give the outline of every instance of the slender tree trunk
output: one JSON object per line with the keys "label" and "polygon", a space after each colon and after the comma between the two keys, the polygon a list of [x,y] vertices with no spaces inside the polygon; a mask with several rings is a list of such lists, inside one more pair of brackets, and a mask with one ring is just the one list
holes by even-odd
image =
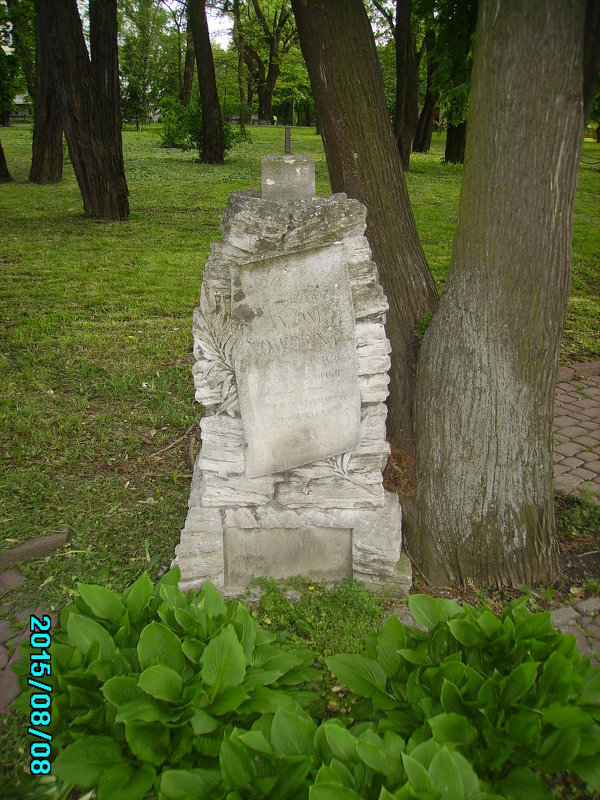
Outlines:
{"label": "slender tree trunk", "polygon": [[13,180],[10,174],[4,152],[0,140],[0,183],[10,182]]}
{"label": "slender tree trunk", "polygon": [[395,36],[396,48],[396,94],[394,124],[394,131],[404,170],[409,168],[411,148],[418,120],[418,96],[419,60],[416,50],[415,35],[411,25],[411,0],[396,0]]}
{"label": "slender tree trunk", "polygon": [[388,435],[410,461],[414,454],[412,411],[416,358],[415,324],[423,314],[434,309],[437,303],[437,291],[421,247],[407,193],[401,162],[385,102],[383,80],[370,25],[361,0],[330,0],[326,5],[320,0],[292,0],[301,47],[309,72],[324,144],[332,191],[346,193],[364,203],[368,210],[366,232],[390,307],[385,327],[392,346],[390,393],[388,400]]}
{"label": "slender tree trunk", "polygon": [[596,130],[596,143],[600,143],[600,124],[599,124]]}
{"label": "slender tree trunk", "polygon": [[16,0],[6,0],[9,18],[12,26],[12,40],[22,66],[25,78],[28,93],[33,99],[36,80],[35,73],[34,54],[31,47],[27,43],[31,36],[31,31],[27,29],[31,27],[29,8],[23,3]]}
{"label": "slender tree trunk", "polygon": [[432,61],[431,54],[435,45],[435,33],[431,30],[427,30],[425,36],[425,44],[428,55],[426,85],[426,93],[423,107],[420,114],[413,143],[413,152],[428,152],[430,148],[435,118],[435,108],[439,97],[439,93],[432,90],[433,77],[437,69],[437,64]]}
{"label": "slender tree trunk", "polygon": [[467,128],[467,120],[457,125],[448,124],[445,151],[445,163],[463,164],[465,157],[466,138]]}
{"label": "slender tree trunk", "polygon": [[11,122],[10,117],[10,111],[5,111],[2,116],[2,127],[10,127]]}
{"label": "slender tree trunk", "polygon": [[192,94],[194,73],[194,62],[195,56],[192,32],[188,15],[186,33],[186,47],[183,82],[182,91],[180,97],[180,101],[184,107],[188,107],[190,103]]}
{"label": "slender tree trunk", "polygon": [[102,104],[101,97],[105,96],[96,83],[87,53],[80,20],[75,0],[38,0],[37,11],[41,29],[48,38],[51,66],[57,89],[57,96],[70,156],[83,201],[85,213],[95,218],[122,219],[129,214],[128,193],[121,160],[116,156],[117,146],[113,139],[113,117]]}
{"label": "slender tree trunk", "polygon": [[39,17],[36,13],[36,67],[34,95],[34,114],[32,160],[29,181],[39,184],[47,184],[61,182],[63,168],[63,125],[58,100],[54,72],[51,67],[52,57],[46,32],[41,29]]}
{"label": "slender tree trunk", "polygon": [[244,43],[241,28],[241,24],[240,5],[239,0],[234,0],[234,21],[233,36],[237,49],[238,54],[237,65],[237,75],[240,106],[239,119],[239,124],[241,131],[245,130],[246,118],[245,88],[243,67],[244,63]]}
{"label": "slender tree trunk", "polygon": [[248,77],[247,86],[247,115],[246,120],[248,125],[252,124],[253,111],[254,93],[254,89],[251,77]]}
{"label": "slender tree trunk", "polygon": [[202,107],[203,123],[203,140],[200,158],[203,163],[221,164],[224,160],[223,125],[216,82],[213,57],[205,9],[205,0],[188,0],[189,15],[192,29]]}
{"label": "slender tree trunk", "polygon": [[552,580],[557,572],[552,467],[553,393],[570,284],[572,217],[577,173],[583,138],[583,30],[586,0],[502,0],[482,0],[477,31],[464,174],[451,267],[442,300],[421,346],[415,402],[416,415],[418,490],[417,503],[423,574],[433,584],[474,581],[476,585],[535,584]]}

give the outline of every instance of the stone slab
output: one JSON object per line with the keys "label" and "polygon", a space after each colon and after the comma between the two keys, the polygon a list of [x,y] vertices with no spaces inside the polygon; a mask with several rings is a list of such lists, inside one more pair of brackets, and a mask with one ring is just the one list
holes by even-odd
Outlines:
{"label": "stone slab", "polygon": [[7,551],[0,553],[0,570],[3,570],[17,563],[21,563],[42,557],[63,546],[68,538],[68,533],[58,533],[58,534],[41,536],[30,539],[21,545],[14,547]]}
{"label": "stone slab", "polygon": [[290,201],[312,198],[315,194],[315,162],[312,157],[305,155],[288,154],[283,156],[269,155],[263,157],[261,163],[262,181],[262,198],[268,200]]}
{"label": "stone slab", "polygon": [[23,586],[25,582],[23,575],[12,568],[11,570],[0,573],[0,595],[13,589]]}
{"label": "stone slab", "polygon": [[226,530],[224,540],[225,564],[225,580],[228,587],[245,586],[256,576],[284,578],[294,575],[310,575],[314,580],[336,581],[352,575],[352,531],[347,529],[303,527],[294,529],[286,528],[259,529],[231,528]]}
{"label": "stone slab", "polygon": [[240,333],[234,363],[240,410],[246,442],[246,477],[257,477],[280,472],[354,449],[360,441],[360,395],[355,334],[355,317],[343,246],[334,245],[304,253],[230,266],[232,281],[232,318]]}

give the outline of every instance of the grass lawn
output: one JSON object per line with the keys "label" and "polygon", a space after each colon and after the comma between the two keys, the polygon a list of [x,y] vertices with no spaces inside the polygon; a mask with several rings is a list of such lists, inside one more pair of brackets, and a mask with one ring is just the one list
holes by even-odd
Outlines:
{"label": "grass lawn", "polygon": [[[52,557],[20,566],[26,584],[0,598],[6,614],[15,608],[62,607],[80,580],[121,590],[147,568],[152,576],[159,565],[170,565],[185,517],[189,487],[188,432],[201,415],[193,400],[191,319],[211,241],[220,240],[219,223],[230,192],[260,186],[260,156],[283,151],[283,128],[252,128],[252,142],[237,145],[221,168],[197,164],[195,153],[160,149],[157,127],[124,131],[125,166],[130,193],[131,217],[124,223],[97,222],[84,218],[80,194],[69,162],[61,185],[44,187],[28,184],[32,131],[24,126],[2,129],[2,143],[14,182],[0,188],[0,552],[35,535],[68,531],[68,545]],[[574,276],[561,359],[565,363],[600,359],[600,194],[599,147],[587,141],[579,177],[573,240]],[[443,165],[443,138],[436,135],[430,154],[413,154],[407,182],[425,252],[438,283],[443,286],[450,259],[463,168]],[[345,589],[351,611],[341,611],[347,631],[357,628],[344,644],[347,649],[361,647],[367,620],[351,625],[365,607],[372,626],[381,619],[390,600],[367,599],[363,590]],[[293,149],[316,157],[317,193],[330,192],[322,143],[311,129],[293,130]],[[281,609],[269,592],[259,611],[261,619],[288,620],[289,608]],[[320,617],[305,588],[303,596],[314,614],[313,635],[321,627],[337,630],[331,616]],[[0,773],[14,755],[9,748],[0,759]],[[324,648],[312,634],[308,642]]]}

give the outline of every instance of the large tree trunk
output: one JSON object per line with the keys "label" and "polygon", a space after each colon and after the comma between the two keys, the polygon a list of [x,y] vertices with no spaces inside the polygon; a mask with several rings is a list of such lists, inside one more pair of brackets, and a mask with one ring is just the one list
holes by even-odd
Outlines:
{"label": "large tree trunk", "polygon": [[38,0],[36,7],[42,32],[47,36],[58,100],[71,160],[81,193],[86,214],[95,218],[123,219],[129,214],[128,192],[124,174],[120,141],[114,142],[114,114],[103,105],[102,98],[108,96],[108,89],[101,89],[96,80],[88,56],[75,0]]}
{"label": "large tree trunk", "polygon": [[413,152],[428,152],[430,148],[435,119],[435,109],[439,95],[439,93],[432,90],[433,77],[437,69],[437,64],[433,61],[431,56],[435,43],[435,32],[431,30],[427,30],[425,36],[425,45],[428,56],[426,79],[426,93],[423,107],[420,114],[413,142]]}
{"label": "large tree trunk", "polygon": [[51,67],[52,57],[46,32],[41,29],[40,18],[36,14],[36,66],[34,98],[34,114],[32,160],[29,178],[32,183],[43,184],[57,183],[61,180],[63,168],[63,124],[57,96],[54,71]]}
{"label": "large tree trunk", "polygon": [[418,110],[418,95],[419,65],[420,59],[417,54],[415,36],[411,26],[411,0],[396,0],[395,38],[396,48],[396,90],[394,124],[394,131],[404,170],[409,168],[411,148],[419,117]]}
{"label": "large tree trunk", "polygon": [[438,585],[472,580],[476,585],[534,584],[553,580],[558,569],[553,500],[552,447],[553,392],[570,283],[572,216],[579,158],[583,139],[582,48],[586,0],[502,0],[482,0],[477,31],[464,174],[451,267],[441,303],[426,334],[420,353],[415,407],[416,413],[419,530],[422,546],[422,570],[427,580]]}
{"label": "large tree trunk", "polygon": [[368,210],[366,232],[390,306],[386,327],[392,347],[390,394],[388,401],[388,435],[405,455],[407,464],[414,455],[412,411],[416,358],[415,324],[423,314],[434,309],[437,303],[437,291],[420,243],[408,197],[400,158],[386,106],[382,76],[371,29],[361,0],[329,0],[325,7],[321,0],[292,0],[301,46],[312,84],[324,145],[332,191],[346,193],[364,203]]}
{"label": "large tree trunk", "polygon": [[122,123],[121,118],[118,49],[117,0],[89,0],[91,62],[93,75],[97,85],[102,109],[111,130],[111,143],[121,157],[120,167],[124,170],[122,162]]}
{"label": "large tree trunk", "polygon": [[186,36],[186,48],[182,90],[180,96],[180,101],[184,107],[188,107],[191,100],[193,86],[195,53],[194,48],[192,32],[188,15],[187,21]]}
{"label": "large tree trunk", "polygon": [[463,164],[465,157],[467,126],[467,122],[465,121],[457,125],[448,124],[447,129],[447,135],[445,149],[445,157],[444,159],[446,163]]}
{"label": "large tree trunk", "polygon": [[224,162],[223,123],[216,82],[213,57],[206,15],[205,0],[188,0],[189,16],[192,28],[201,100],[203,120],[203,140],[200,158],[203,163],[220,164]]}
{"label": "large tree trunk", "polygon": [[13,180],[10,174],[4,152],[0,141],[0,183],[10,182]]}

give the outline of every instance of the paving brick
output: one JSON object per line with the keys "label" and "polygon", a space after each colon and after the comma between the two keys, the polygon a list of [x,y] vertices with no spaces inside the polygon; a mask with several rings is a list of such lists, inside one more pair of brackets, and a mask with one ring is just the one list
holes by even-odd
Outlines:
{"label": "paving brick", "polygon": [[579,467],[572,470],[572,474],[580,478],[584,481],[592,481],[596,476],[598,474],[582,467]]}
{"label": "paving brick", "polygon": [[566,466],[569,470],[573,470],[577,468],[582,466],[584,462],[580,458],[576,457],[570,457],[566,458],[561,462],[563,466]]}
{"label": "paving brick", "polygon": [[0,669],[4,669],[8,661],[8,650],[2,645],[0,645]]}
{"label": "paving brick", "polygon": [[564,414],[554,418],[554,424],[555,428],[562,429],[576,424],[576,420],[574,418],[571,414]]}
{"label": "paving brick", "polygon": [[554,432],[553,438],[554,440],[554,447],[555,445],[563,443],[567,441],[567,439],[565,436],[558,432]]}
{"label": "paving brick", "polygon": [[575,443],[579,444],[586,448],[592,448],[598,445],[598,440],[592,436],[591,432],[587,432],[583,435],[574,437]]}
{"label": "paving brick", "polygon": [[63,546],[67,540],[69,534],[63,533],[51,535],[45,535],[36,537],[28,540],[24,543],[0,554],[0,569],[5,569],[14,564],[37,559]]}
{"label": "paving brick", "polygon": [[0,674],[0,714],[4,713],[8,710],[10,703],[19,695],[18,682],[17,677],[7,665]]}
{"label": "paving brick", "polygon": [[552,612],[551,616],[551,620],[554,626],[559,630],[577,623],[581,617],[579,613],[573,606],[564,606]]}
{"label": "paving brick", "polygon": [[592,461],[588,461],[585,465],[585,469],[592,471],[597,475],[600,475],[600,460],[596,459],[598,460]]}
{"label": "paving brick", "polygon": [[553,468],[554,475],[557,476],[569,471],[569,467],[568,466],[564,466],[560,464],[555,464]]}
{"label": "paving brick", "polygon": [[582,421],[578,424],[584,428],[588,431],[597,431],[600,424],[600,420],[585,420],[587,421]]}
{"label": "paving brick", "polygon": [[14,588],[24,585],[24,579],[20,572],[13,570],[9,570],[4,572],[0,573],[0,594],[7,592]]}
{"label": "paving brick", "polygon": [[598,453],[591,451],[583,451],[579,453],[577,457],[581,459],[585,462],[592,462],[598,460]]}
{"label": "paving brick", "polygon": [[559,453],[565,457],[569,457],[573,456],[579,452],[581,448],[578,444],[568,441],[563,443],[556,446],[554,450]]}
{"label": "paving brick", "polygon": [[566,427],[561,429],[561,434],[569,439],[577,439],[577,437],[585,436],[587,433],[586,429],[577,425]]}

